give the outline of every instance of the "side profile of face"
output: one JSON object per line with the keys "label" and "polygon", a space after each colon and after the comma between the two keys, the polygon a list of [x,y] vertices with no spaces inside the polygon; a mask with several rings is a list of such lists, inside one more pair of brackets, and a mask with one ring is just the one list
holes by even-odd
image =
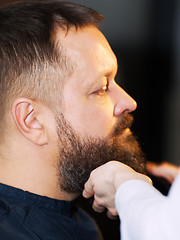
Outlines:
{"label": "side profile of face", "polygon": [[129,165],[138,171],[143,172],[144,167],[143,163],[144,159],[139,145],[129,129],[132,123],[132,118],[129,113],[136,109],[136,103],[121,87],[116,84],[115,79],[117,68],[117,60],[106,39],[102,33],[96,27],[90,26],[78,30],[72,29],[66,34],[61,31],[57,34],[57,37],[66,49],[68,55],[75,64],[74,72],[70,78],[65,83],[63,91],[63,106],[59,106],[56,118],[57,126],[57,132],[59,139],[59,167],[60,185],[61,189],[67,192],[80,192],[91,171],[95,168],[111,160],[119,160]]}
{"label": "side profile of face", "polygon": [[73,29],[69,31],[67,35],[63,34],[60,30],[58,37],[63,45],[66,49],[68,54],[75,64],[74,74],[72,76],[65,84],[63,93],[64,99],[64,107],[63,112],[64,116],[69,122],[74,130],[80,135],[104,138],[110,134],[118,119],[125,112],[133,112],[136,108],[136,103],[121,87],[116,84],[115,79],[117,68],[117,60],[106,39],[102,33],[97,28],[89,26],[78,30]]}

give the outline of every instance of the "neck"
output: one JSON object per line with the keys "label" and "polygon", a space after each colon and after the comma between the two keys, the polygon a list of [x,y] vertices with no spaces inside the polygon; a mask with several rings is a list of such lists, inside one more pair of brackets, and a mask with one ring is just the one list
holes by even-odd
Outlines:
{"label": "neck", "polygon": [[[8,155],[2,154],[2,152],[8,152],[1,146],[0,163],[0,182],[7,185],[14,187],[40,195],[49,197],[54,199],[70,201],[75,199],[79,195],[75,194],[70,194],[62,191],[59,186],[59,181],[58,170],[56,165],[53,160],[53,156],[47,149],[43,149],[40,153],[38,147],[33,146],[33,150],[31,147],[23,145],[23,148],[21,145],[18,149],[16,145],[15,151],[7,151],[13,153]],[[26,154],[30,152],[32,154]]]}

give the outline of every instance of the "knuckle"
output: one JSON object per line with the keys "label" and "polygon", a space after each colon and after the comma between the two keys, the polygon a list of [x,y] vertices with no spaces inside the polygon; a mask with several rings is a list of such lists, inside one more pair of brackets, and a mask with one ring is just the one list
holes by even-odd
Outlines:
{"label": "knuckle", "polygon": [[110,211],[112,215],[113,216],[117,216],[118,214],[116,210],[114,209]]}
{"label": "knuckle", "polygon": [[94,197],[95,201],[98,206],[105,206],[105,204],[104,200],[100,198],[96,195]]}
{"label": "knuckle", "polygon": [[96,200],[96,201],[99,207],[100,206],[105,206],[105,204],[103,200]]}

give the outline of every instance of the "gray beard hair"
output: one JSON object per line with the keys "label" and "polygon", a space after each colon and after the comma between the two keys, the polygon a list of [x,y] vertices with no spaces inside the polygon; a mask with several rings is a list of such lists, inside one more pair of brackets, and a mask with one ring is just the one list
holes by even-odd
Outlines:
{"label": "gray beard hair", "polygon": [[141,173],[145,173],[145,162],[144,155],[138,142],[135,137],[132,133],[126,135],[121,134],[124,129],[132,127],[133,118],[130,114],[126,113],[121,117],[118,124],[116,125],[112,135],[103,140],[101,139],[89,137],[83,139],[75,133],[71,126],[65,119],[62,113],[57,115],[56,122],[57,120],[57,132],[59,139],[59,163],[58,167],[59,177],[59,185],[61,190],[70,193],[81,193],[84,187],[85,182],[87,181],[92,170],[110,161],[114,160],[119,161],[128,165],[136,171]]}

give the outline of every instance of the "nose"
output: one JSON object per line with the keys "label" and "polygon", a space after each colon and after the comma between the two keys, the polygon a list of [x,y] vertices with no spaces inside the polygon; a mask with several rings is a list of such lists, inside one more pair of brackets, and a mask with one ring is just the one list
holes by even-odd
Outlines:
{"label": "nose", "polygon": [[119,86],[117,84],[117,91],[116,96],[117,96],[115,105],[114,110],[114,116],[118,116],[125,112],[131,112],[136,110],[137,106],[137,104],[135,100],[129,95]]}

